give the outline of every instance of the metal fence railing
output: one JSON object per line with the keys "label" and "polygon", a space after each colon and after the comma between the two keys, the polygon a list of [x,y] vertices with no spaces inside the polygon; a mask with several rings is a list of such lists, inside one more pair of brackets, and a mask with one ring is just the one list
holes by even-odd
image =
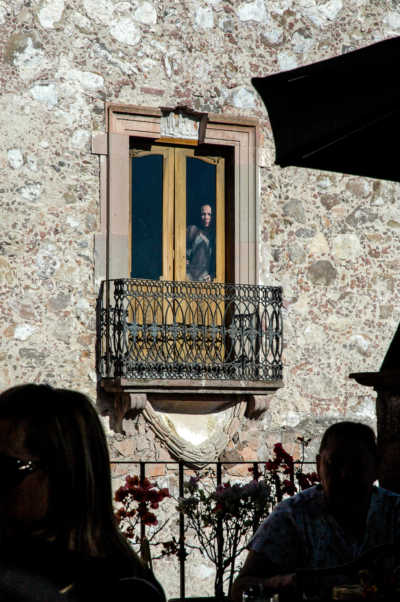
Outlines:
{"label": "metal fence railing", "polygon": [[[194,475],[201,476],[210,466],[213,470],[213,484],[215,488],[219,487],[225,482],[248,483],[255,478],[262,479],[267,474],[275,475],[271,482],[275,482],[273,494],[275,503],[280,502],[290,489],[289,485],[283,486],[284,483],[290,483],[293,487],[293,492],[304,488],[304,474],[314,472],[315,468],[315,462],[296,461],[287,468],[276,473],[267,470],[267,462],[214,462],[204,463],[204,468],[199,471],[195,471],[183,462],[140,461],[136,462],[129,460],[115,460],[111,462],[113,467],[118,467],[119,478],[129,476],[136,475],[139,484],[144,483],[146,478],[152,481],[161,481],[165,483],[169,475],[176,484],[175,489],[171,494],[177,502],[189,495],[185,486],[188,479]],[[186,564],[191,561],[187,557],[186,550],[187,526],[185,513],[179,510],[178,504],[174,503],[173,507],[168,510],[169,519],[175,511],[178,525],[176,558],[179,564],[179,590],[181,600],[186,598]],[[217,524],[216,537],[218,549],[218,563],[223,563],[224,531],[222,522]],[[141,520],[138,524],[138,539],[142,542],[153,528],[146,525],[145,521]],[[163,467],[164,475],[155,479],[153,475],[155,466]],[[254,522],[248,534],[248,539],[258,526],[258,522]],[[272,505],[268,511],[272,509]]]}
{"label": "metal fence railing", "polygon": [[278,381],[282,379],[282,291],[281,287],[212,283],[160,281],[133,279],[118,279],[103,282],[98,300],[97,313],[98,370],[102,378],[122,377],[128,379],[197,379],[259,381]]}

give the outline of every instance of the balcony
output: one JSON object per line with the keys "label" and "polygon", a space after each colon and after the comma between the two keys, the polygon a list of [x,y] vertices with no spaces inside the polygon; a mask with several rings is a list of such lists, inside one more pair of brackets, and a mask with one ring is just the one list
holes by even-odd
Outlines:
{"label": "balcony", "polygon": [[111,391],[120,389],[144,393],[205,394],[256,394],[282,387],[282,292],[280,287],[231,284],[161,281],[129,279],[103,281],[98,303],[98,373],[104,388]]}

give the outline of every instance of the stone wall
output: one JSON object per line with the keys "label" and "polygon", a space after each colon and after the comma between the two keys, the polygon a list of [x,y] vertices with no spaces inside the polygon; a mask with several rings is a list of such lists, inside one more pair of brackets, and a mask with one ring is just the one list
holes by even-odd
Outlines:
{"label": "stone wall", "polygon": [[[99,158],[90,152],[92,135],[105,131],[105,101],[155,107],[185,105],[201,111],[257,118],[259,122],[260,283],[284,286],[285,386],[272,397],[269,409],[259,422],[242,418],[226,452],[225,459],[267,458],[274,442],[281,440],[294,454],[299,451],[294,441],[297,435],[313,436],[309,457],[313,457],[320,434],[330,422],[347,417],[375,424],[374,394],[347,379],[350,372],[378,370],[399,321],[400,214],[397,184],[297,168],[282,169],[274,165],[274,143],[265,108],[249,82],[252,76],[262,76],[340,54],[400,33],[400,6],[396,0],[313,0],[197,1],[26,0],[0,1],[0,32],[2,48],[0,114],[1,241],[0,246],[1,341],[0,354],[0,388],[27,381],[48,382],[84,391],[96,400],[95,346],[95,302],[99,286],[94,277],[94,233],[99,230]],[[169,459],[168,455],[143,419],[124,421],[125,434],[116,435],[105,421],[113,458]]]}

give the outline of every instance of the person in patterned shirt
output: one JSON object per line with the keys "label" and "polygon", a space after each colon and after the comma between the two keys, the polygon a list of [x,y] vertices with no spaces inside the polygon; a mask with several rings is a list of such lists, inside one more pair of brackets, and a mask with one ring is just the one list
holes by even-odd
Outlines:
{"label": "person in patterned shirt", "polygon": [[[262,586],[268,593],[296,591],[298,569],[327,569],[355,561],[370,550],[382,545],[400,543],[400,495],[375,486],[378,467],[378,454],[375,435],[370,426],[355,422],[340,422],[330,426],[323,435],[316,460],[320,484],[309,488],[281,502],[260,526],[248,544],[248,556],[233,587],[233,600],[241,602],[242,592],[251,585]],[[327,595],[327,587],[332,587],[332,577],[320,585],[319,598]]]}

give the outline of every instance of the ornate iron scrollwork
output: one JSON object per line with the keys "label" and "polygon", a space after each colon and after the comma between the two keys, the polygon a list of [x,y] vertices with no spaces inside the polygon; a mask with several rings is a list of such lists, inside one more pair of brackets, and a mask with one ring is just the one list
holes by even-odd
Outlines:
{"label": "ornate iron scrollwork", "polygon": [[100,377],[105,378],[121,377],[127,379],[202,379],[256,381],[274,381],[282,379],[282,288],[278,287],[232,284],[158,281],[135,279],[110,280],[102,289],[106,298],[98,303],[98,368]]}

